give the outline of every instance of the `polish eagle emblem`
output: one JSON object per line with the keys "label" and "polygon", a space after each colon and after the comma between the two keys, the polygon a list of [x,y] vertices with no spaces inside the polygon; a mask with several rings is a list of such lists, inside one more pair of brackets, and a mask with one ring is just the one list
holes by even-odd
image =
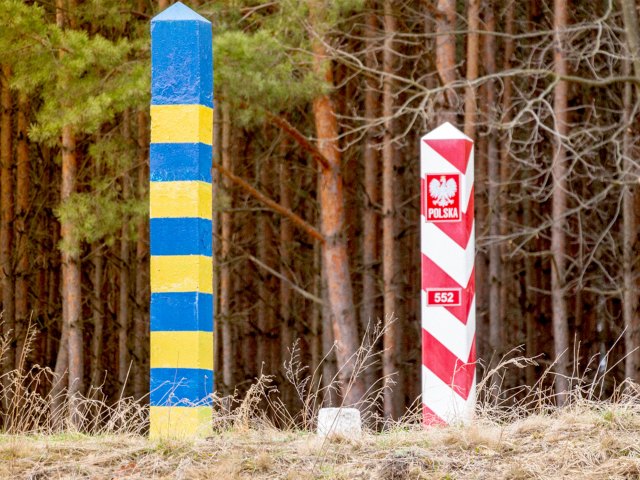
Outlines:
{"label": "polish eagle emblem", "polygon": [[446,179],[445,176],[441,176],[440,180],[433,178],[429,184],[429,194],[432,198],[435,205],[442,207],[446,207],[454,203],[453,197],[457,191],[457,182],[452,178]]}

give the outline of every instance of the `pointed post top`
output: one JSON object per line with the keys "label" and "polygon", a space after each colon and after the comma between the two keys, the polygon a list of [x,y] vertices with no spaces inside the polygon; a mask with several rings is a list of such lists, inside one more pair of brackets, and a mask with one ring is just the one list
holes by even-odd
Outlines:
{"label": "pointed post top", "polygon": [[213,87],[212,24],[207,20],[178,1],[151,20],[151,41],[152,105],[202,105],[213,109]]}
{"label": "pointed post top", "polygon": [[193,21],[204,22],[210,24],[208,20],[185,5],[181,2],[177,2],[157,15],[152,19],[152,23],[162,21]]}
{"label": "pointed post top", "polygon": [[468,137],[461,131],[448,122],[446,122],[441,125],[428,133],[421,138],[424,140],[466,140],[470,142],[474,141]]}

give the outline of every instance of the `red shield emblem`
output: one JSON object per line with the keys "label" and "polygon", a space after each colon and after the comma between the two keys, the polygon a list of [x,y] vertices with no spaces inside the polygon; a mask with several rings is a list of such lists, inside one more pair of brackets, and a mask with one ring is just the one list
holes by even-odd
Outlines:
{"label": "red shield emblem", "polygon": [[461,220],[460,201],[460,174],[426,174],[425,196],[425,217],[427,222],[455,222]]}

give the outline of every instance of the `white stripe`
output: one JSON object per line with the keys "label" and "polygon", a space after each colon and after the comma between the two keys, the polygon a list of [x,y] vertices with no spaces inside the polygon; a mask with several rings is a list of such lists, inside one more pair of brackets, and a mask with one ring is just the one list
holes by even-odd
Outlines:
{"label": "white stripe", "polygon": [[439,126],[422,137],[423,140],[436,139],[462,139],[470,141],[472,140],[467,136],[462,131],[458,129],[449,122],[445,122]]}
{"label": "white stripe", "polygon": [[466,287],[472,272],[475,260],[475,221],[473,224],[469,241],[465,249],[461,247],[438,227],[431,223],[423,222],[421,232],[421,252],[427,256],[460,285]]}
{"label": "white stripe", "polygon": [[464,362],[468,361],[475,334],[476,321],[475,308],[475,294],[471,306],[466,326],[444,307],[427,307],[426,298],[426,291],[421,291],[422,307],[422,327],[434,337],[459,359]]}
{"label": "white stripe", "polygon": [[459,395],[449,386],[443,382],[431,371],[423,365],[422,370],[422,402],[437,415],[449,424],[458,423],[468,423],[472,418],[474,413],[476,388],[475,379],[467,400],[465,400]]}

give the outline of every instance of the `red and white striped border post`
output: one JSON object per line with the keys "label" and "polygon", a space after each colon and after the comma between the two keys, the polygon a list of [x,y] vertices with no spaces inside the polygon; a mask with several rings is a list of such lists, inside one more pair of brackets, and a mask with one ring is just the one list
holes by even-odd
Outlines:
{"label": "red and white striped border post", "polygon": [[422,387],[423,421],[426,425],[465,422],[472,417],[475,404],[475,291],[474,268],[475,257],[474,218],[474,164],[473,141],[449,123],[445,123],[421,138],[421,237],[422,283],[421,295],[422,311]]}

